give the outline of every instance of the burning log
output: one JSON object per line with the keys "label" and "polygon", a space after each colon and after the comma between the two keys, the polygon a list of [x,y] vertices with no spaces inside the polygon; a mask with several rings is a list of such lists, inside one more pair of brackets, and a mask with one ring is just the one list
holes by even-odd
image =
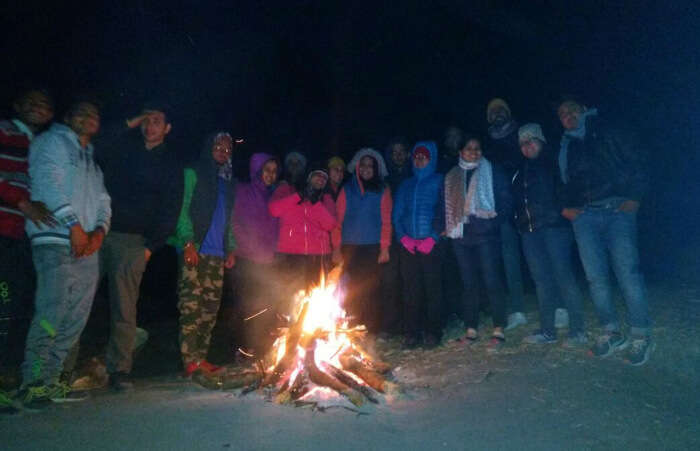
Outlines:
{"label": "burning log", "polygon": [[344,371],[334,367],[334,366],[327,364],[324,365],[324,370],[329,373],[336,378],[341,382],[347,385],[351,388],[359,392],[367,398],[371,403],[377,404],[378,402],[371,390],[367,387],[360,384],[354,380],[351,376],[347,375]]}
{"label": "burning log", "polygon": [[307,350],[304,364],[308,371],[311,381],[318,385],[330,388],[347,397],[354,405],[359,406],[364,405],[364,400],[363,395],[337,379],[319,369],[315,362],[315,349],[313,345]]}
{"label": "burning log", "polygon": [[388,387],[387,382],[383,376],[377,372],[367,367],[355,356],[348,353],[344,353],[338,358],[344,370],[346,370],[356,375],[374,389],[382,393],[386,392]]}
{"label": "burning log", "polygon": [[297,351],[297,347],[302,335],[304,321],[308,310],[308,302],[302,308],[297,321],[289,330],[287,337],[285,354],[275,367],[272,372],[266,376],[261,385],[263,387],[273,385],[277,383],[287,371],[290,368],[296,357]]}

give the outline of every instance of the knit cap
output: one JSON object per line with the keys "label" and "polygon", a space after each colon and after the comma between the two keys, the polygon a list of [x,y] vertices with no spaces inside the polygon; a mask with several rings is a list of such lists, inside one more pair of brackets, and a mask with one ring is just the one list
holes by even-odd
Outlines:
{"label": "knit cap", "polygon": [[518,137],[520,142],[529,140],[535,138],[545,143],[547,142],[544,136],[540,125],[536,123],[529,123],[520,127],[518,131]]}
{"label": "knit cap", "polygon": [[330,169],[335,167],[339,168],[343,170],[345,169],[346,165],[344,161],[341,157],[337,156],[333,156],[328,160],[327,164],[327,168]]}

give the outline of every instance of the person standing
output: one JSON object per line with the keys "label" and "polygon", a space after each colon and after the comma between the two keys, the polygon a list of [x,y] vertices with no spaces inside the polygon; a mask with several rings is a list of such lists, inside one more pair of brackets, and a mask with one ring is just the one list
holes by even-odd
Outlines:
{"label": "person standing", "polygon": [[[637,245],[637,213],[648,186],[648,170],[646,162],[646,151],[632,134],[603,120],[595,108],[589,109],[575,99],[567,99],[559,104],[557,113],[564,130],[561,140],[558,160],[563,189],[563,204],[562,215],[571,221],[580,256],[596,309],[604,330],[590,351],[593,356],[602,357],[627,349],[625,360],[632,365],[642,365],[647,362],[655,346],[651,338],[651,322]],[[617,279],[628,311],[629,339],[624,335],[612,298],[612,285],[609,274],[611,265]]]}
{"label": "person standing", "polygon": [[250,182],[237,185],[232,225],[234,238],[237,244],[236,250],[235,283],[240,303],[239,309],[242,318],[250,318],[243,322],[243,336],[246,348],[258,358],[271,348],[273,340],[271,334],[277,319],[277,313],[287,313],[280,310],[277,300],[279,288],[276,284],[278,280],[275,262],[275,252],[277,248],[279,220],[271,215],[268,209],[268,202],[277,185],[277,181],[281,171],[281,166],[277,158],[269,153],[261,153],[252,154],[249,166]]}
{"label": "person standing", "polygon": [[390,261],[389,247],[391,239],[391,216],[392,202],[390,190],[383,182],[387,172],[383,157],[374,149],[365,148],[358,151],[350,162],[350,172],[353,178],[342,188],[336,204],[338,225],[332,234],[333,242],[333,263],[344,262],[344,268],[349,277],[349,285],[344,309],[353,317],[356,324],[364,324],[370,333],[376,334],[380,331],[381,318],[386,306],[382,305],[379,295],[381,269],[379,265]]}
{"label": "person standing", "polygon": [[327,169],[329,176],[328,188],[332,195],[334,201],[336,202],[342,188],[345,176],[346,165],[343,159],[338,156],[332,156],[327,163]]}
{"label": "person standing", "polygon": [[23,381],[18,394],[19,400],[25,403],[50,399],[57,402],[82,399],[71,395],[69,386],[59,380],[65,359],[82,332],[89,316],[99,277],[98,252],[110,227],[110,198],[104,186],[102,173],[94,158],[93,147],[90,141],[99,129],[100,119],[98,108],[93,102],[77,101],[72,104],[65,116],[65,124],[55,124],[31,143],[29,158],[29,174],[33,201],[43,202],[56,219],[56,224],[49,226],[27,222],[26,230],[31,240],[33,259],[37,275],[37,285],[34,316],[28,333],[22,370]]}
{"label": "person standing", "polygon": [[[127,390],[133,387],[130,377],[133,363],[133,354],[136,332],[137,305],[140,283],[148,261],[155,250],[164,245],[169,235],[175,227],[182,194],[181,169],[176,161],[176,156],[168,148],[166,138],[172,127],[164,106],[148,105],[140,115],[129,120],[116,131],[103,137],[104,145],[99,155],[105,176],[105,184],[112,197],[113,219],[113,230],[106,240],[101,255],[101,272],[109,279],[110,335],[106,355],[106,364],[110,379],[110,386],[117,391]],[[140,137],[128,130],[140,129]]]}
{"label": "person standing", "polygon": [[413,164],[413,176],[402,182],[395,197],[392,214],[392,222],[398,241],[402,244],[399,254],[403,288],[404,318],[404,346],[410,348],[418,346],[422,339],[427,348],[439,344],[441,337],[442,282],[440,268],[440,255],[435,246],[443,229],[443,175],[436,173],[438,150],[434,141],[421,141],[416,144],[411,153]]}
{"label": "person standing", "polygon": [[179,344],[185,375],[190,376],[197,370],[214,371],[219,369],[207,361],[210,340],[220,306],[223,288],[224,267],[231,268],[235,265],[234,251],[235,245],[230,225],[232,208],[234,203],[232,159],[233,139],[227,132],[219,132],[207,138],[199,159],[193,167],[184,169],[184,196],[175,234],[169,242],[183,251],[178,293],[179,300],[180,324]]}
{"label": "person standing", "polygon": [[[486,156],[490,161],[500,166],[505,172],[506,177],[510,180],[514,174],[523,158],[518,144],[518,123],[512,116],[510,107],[502,98],[494,98],[487,104],[488,138],[485,144]],[[506,282],[510,300],[508,320],[506,330],[513,329],[528,322],[524,314],[524,308],[523,281],[521,265],[521,245],[519,236],[511,218],[501,221],[501,249]]]}
{"label": "person standing", "polygon": [[568,339],[563,343],[565,347],[585,346],[587,341],[584,331],[583,306],[583,296],[577,283],[572,264],[573,258],[572,254],[574,239],[570,225],[561,214],[561,204],[559,198],[559,177],[553,164],[554,160],[547,154],[547,143],[539,124],[529,123],[519,128],[518,134],[522,153],[526,157],[512,179],[514,198],[514,209],[516,225],[522,237],[523,249],[529,269],[535,284],[539,308],[540,330],[524,338],[524,342],[532,344],[548,344],[557,342],[557,332],[555,326],[555,313],[559,298],[563,299],[568,312],[569,324]]}
{"label": "person standing", "polygon": [[472,343],[478,339],[479,308],[479,280],[483,283],[490,304],[493,328],[488,345],[489,352],[497,352],[505,342],[506,310],[505,291],[501,277],[500,227],[511,216],[512,204],[508,180],[500,168],[482,156],[481,138],[465,134],[461,139],[458,164],[445,176],[445,230],[447,237],[451,239],[463,282],[462,307],[462,318],[466,327],[465,341]]}
{"label": "person standing", "polygon": [[35,87],[22,91],[13,104],[15,117],[9,120],[0,121],[0,246],[2,253],[0,260],[0,368],[14,358],[13,344],[20,339],[21,331],[20,320],[30,315],[32,295],[34,281],[29,242],[25,234],[25,218],[38,225],[43,224],[49,226],[55,224],[52,214],[42,202],[30,200],[28,165],[28,156],[30,144],[36,135],[44,129],[53,118],[53,104],[49,94]]}

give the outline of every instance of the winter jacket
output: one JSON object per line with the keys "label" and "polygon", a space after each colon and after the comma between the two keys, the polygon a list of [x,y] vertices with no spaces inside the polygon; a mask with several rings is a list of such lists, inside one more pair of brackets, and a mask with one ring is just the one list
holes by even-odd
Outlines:
{"label": "winter jacket", "polygon": [[508,178],[512,177],[524,158],[520,149],[518,134],[518,126],[516,125],[511,133],[500,139],[495,139],[489,134],[487,137],[484,148],[484,155],[493,163],[500,165],[505,174]]}
{"label": "winter jacket", "polygon": [[583,139],[569,138],[567,157],[567,169],[568,181],[562,186],[562,201],[564,207],[575,208],[604,204],[609,199],[627,199],[640,201],[648,188],[648,170],[646,160],[646,152],[632,135],[619,129],[604,125],[598,116],[587,117],[585,125],[586,132]]}
{"label": "winter jacket", "polygon": [[175,228],[182,202],[183,187],[182,168],[177,162],[174,152],[169,151],[165,143],[149,150],[145,148],[141,136],[132,131],[126,134],[115,136],[115,140],[111,142],[104,138],[100,141],[105,143],[99,149],[98,160],[104,171],[106,186],[112,198],[113,218],[113,230],[117,232],[144,235],[146,247],[153,250],[165,244],[166,240]]}
{"label": "winter jacket", "polygon": [[545,148],[537,159],[524,159],[512,180],[515,225],[521,233],[532,232],[543,227],[564,227],[569,225],[561,214],[562,206],[558,196],[560,180],[557,170],[551,159],[546,157],[547,149]]}
{"label": "winter jacket", "polygon": [[413,176],[402,182],[394,198],[392,216],[392,221],[397,241],[406,236],[416,239],[431,237],[437,241],[444,228],[443,176],[435,172],[438,159],[437,145],[431,141],[425,141],[416,143],[411,153],[411,161],[416,148],[423,146],[430,151],[430,159],[426,167],[418,169],[413,165]]}
{"label": "winter jacket", "polygon": [[280,219],[277,251],[281,253],[308,255],[325,255],[331,253],[330,232],[337,225],[336,218],[335,205],[330,194],[324,194],[321,200],[313,204],[308,200],[301,201],[301,197],[290,184],[283,183],[275,190],[268,204],[269,211],[272,216]]}
{"label": "winter jacket", "polygon": [[[500,240],[500,227],[502,223],[510,218],[512,214],[512,198],[509,180],[501,166],[493,163],[492,168],[493,188],[496,216],[489,219],[472,216],[469,217],[469,223],[463,225],[463,237],[458,239],[463,244],[468,246],[477,245],[486,242]],[[467,188],[474,170],[467,172],[467,176],[465,181]]]}
{"label": "winter jacket", "polygon": [[29,200],[28,152],[32,136],[28,134],[20,128],[23,124],[19,120],[0,121],[0,236],[19,239],[24,235],[25,219],[23,213],[18,209],[18,204],[23,201]]}
{"label": "winter jacket", "polygon": [[[266,187],[260,178],[263,165],[275,157],[265,153],[255,153],[250,160],[250,183],[239,184],[237,188],[232,225],[233,223],[233,233],[237,244],[236,255],[260,263],[268,263],[272,261],[277,247],[279,228],[279,220],[271,215],[268,209],[268,202],[272,193],[272,187]],[[278,164],[278,177],[281,168]]]}
{"label": "winter jacket", "polygon": [[43,202],[60,224],[50,227],[45,225],[37,226],[31,221],[26,221],[26,231],[34,245],[51,244],[70,246],[69,228],[79,223],[87,233],[99,227],[107,233],[110,227],[111,210],[110,205],[110,198],[104,185],[102,172],[94,159],[92,143],[83,149],[80,144],[78,136],[71,128],[62,124],[53,124],[49,130],[36,138],[30,146],[29,161],[29,171],[32,200]]}
{"label": "winter jacket", "polygon": [[381,193],[366,191],[361,187],[362,183],[356,171],[354,172],[352,180],[346,184],[341,191],[336,204],[338,227],[334,230],[332,235],[334,248],[344,244],[360,245],[373,244],[379,244],[382,249],[388,248],[391,241],[391,223],[392,201],[389,187],[384,188]]}

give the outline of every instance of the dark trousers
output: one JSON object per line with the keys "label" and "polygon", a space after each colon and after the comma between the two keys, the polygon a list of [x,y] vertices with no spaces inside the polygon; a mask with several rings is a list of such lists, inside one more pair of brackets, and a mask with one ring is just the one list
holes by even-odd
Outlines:
{"label": "dark trousers", "polygon": [[380,328],[379,290],[380,286],[380,266],[377,261],[380,250],[378,243],[369,245],[342,245],[343,259],[345,263],[345,271],[349,278],[349,285],[344,307],[347,313],[354,317],[355,324],[364,324],[370,333],[378,333]]}
{"label": "dark trousers", "polygon": [[423,332],[433,335],[439,339],[441,334],[441,320],[442,284],[440,268],[441,262],[439,247],[436,246],[431,253],[426,255],[419,252],[412,254],[402,247],[399,253],[401,274],[402,274],[404,310],[404,334],[415,336]]}
{"label": "dark trousers", "polygon": [[465,245],[462,240],[456,239],[451,241],[460,270],[463,284],[462,309],[462,318],[466,327],[477,329],[479,321],[479,304],[480,282],[484,284],[485,290],[491,307],[491,311],[494,327],[506,327],[506,304],[505,291],[501,277],[501,243],[497,241],[489,241],[473,245]]}
{"label": "dark trousers", "polygon": [[403,309],[402,286],[400,267],[400,254],[402,247],[396,240],[392,240],[389,251],[390,255],[390,261],[380,266],[381,270],[381,293],[382,293],[380,305],[381,315],[381,331],[391,334],[400,334],[403,330]]}
{"label": "dark trousers", "polygon": [[35,280],[36,280],[29,242],[27,238],[17,239],[0,236],[0,365],[21,358],[24,342],[32,315]]}

